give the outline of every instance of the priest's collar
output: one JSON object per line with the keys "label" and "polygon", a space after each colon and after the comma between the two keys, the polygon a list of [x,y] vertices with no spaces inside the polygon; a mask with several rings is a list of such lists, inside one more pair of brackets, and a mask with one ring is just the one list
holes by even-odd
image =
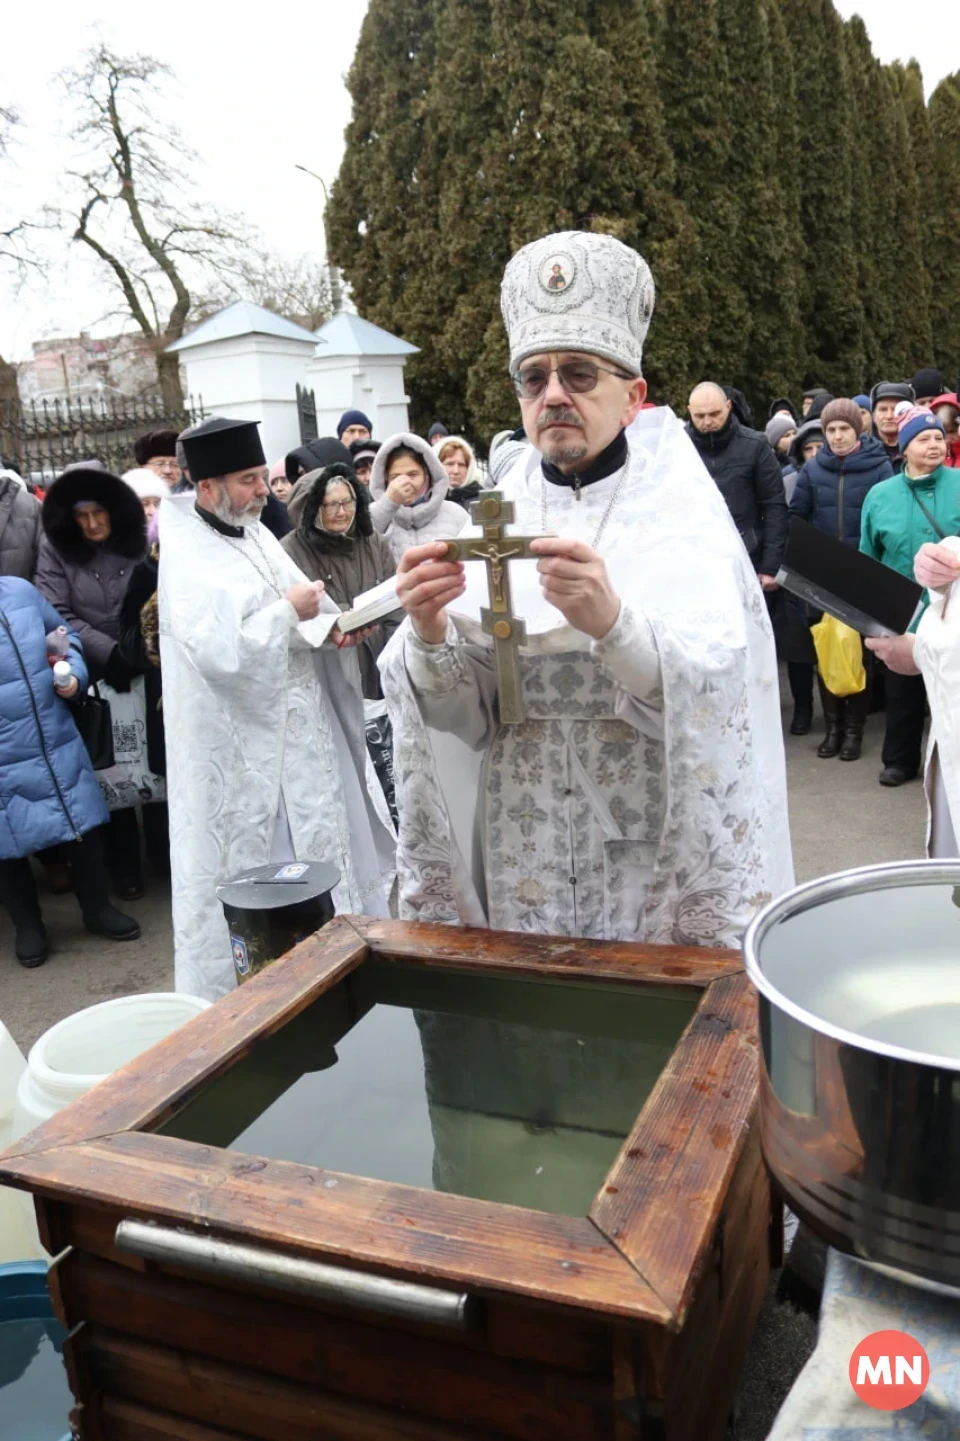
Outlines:
{"label": "priest's collar", "polygon": [[241,539],[245,538],[245,528],[241,526],[234,526],[221,520],[211,512],[196,503],[195,508],[196,514],[213,529],[223,535]]}
{"label": "priest's collar", "polygon": [[574,489],[579,493],[581,488],[603,479],[623,468],[627,461],[628,447],[626,432],[622,429],[614,439],[596,458],[591,464],[581,471],[569,474],[562,473],[556,466],[544,459],[541,464],[542,473],[545,479],[552,484]]}

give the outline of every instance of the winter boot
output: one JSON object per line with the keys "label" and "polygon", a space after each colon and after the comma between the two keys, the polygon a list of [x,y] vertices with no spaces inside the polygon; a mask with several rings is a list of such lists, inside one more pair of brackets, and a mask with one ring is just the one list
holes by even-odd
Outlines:
{"label": "winter boot", "polygon": [[813,668],[811,664],[788,663],[787,669],[790,687],[794,703],[794,712],[790,727],[790,735],[801,736],[808,734],[812,727],[813,719]]}
{"label": "winter boot", "polygon": [[841,761],[854,761],[861,757],[862,738],[870,704],[869,687],[865,689],[846,698],[844,708],[844,729],[843,740],[839,754]]}
{"label": "winter boot", "polygon": [[43,964],[48,954],[48,937],[42,920],[35,884],[29,862],[26,858],[0,861],[0,903],[7,911],[15,928],[15,955],[20,964],[26,968],[35,968]]}
{"label": "winter boot", "polygon": [[826,729],[825,736],[818,748],[817,755],[821,758],[835,758],[839,753],[843,742],[844,712],[844,700],[828,690],[818,675],[818,682]]}
{"label": "winter boot", "polygon": [[110,904],[108,897],[108,874],[99,827],[89,832],[71,847],[70,863],[73,887],[81,908],[84,924],[89,932],[116,941],[139,939],[141,932],[139,923]]}

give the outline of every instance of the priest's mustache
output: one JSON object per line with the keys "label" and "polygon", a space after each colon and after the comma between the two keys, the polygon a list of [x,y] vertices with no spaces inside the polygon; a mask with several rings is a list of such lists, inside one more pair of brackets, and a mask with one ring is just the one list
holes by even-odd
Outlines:
{"label": "priest's mustache", "polygon": [[583,422],[575,411],[562,407],[553,407],[543,411],[537,422],[537,429],[538,433],[544,429],[556,424],[567,424],[583,430]]}

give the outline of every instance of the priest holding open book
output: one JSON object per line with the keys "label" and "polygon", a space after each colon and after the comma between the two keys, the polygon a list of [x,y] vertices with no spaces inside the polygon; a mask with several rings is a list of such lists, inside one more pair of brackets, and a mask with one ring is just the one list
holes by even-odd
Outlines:
{"label": "priest holding open book", "polygon": [[380,820],[368,787],[363,708],[356,665],[336,606],[324,593],[324,583],[308,579],[259,521],[268,492],[268,472],[256,422],[211,417],[181,437],[196,493],[164,499],[160,508],[159,606],[171,844],[176,987],[213,1000],[234,986],[230,933],[215,888],[248,867],[292,861],[328,861],[342,877],[334,897],[338,909],[384,915],[393,862],[393,837]]}

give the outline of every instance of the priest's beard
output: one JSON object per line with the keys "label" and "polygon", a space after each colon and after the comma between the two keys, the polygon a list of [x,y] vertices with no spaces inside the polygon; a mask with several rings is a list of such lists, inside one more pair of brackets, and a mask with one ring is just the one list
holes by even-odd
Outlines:
{"label": "priest's beard", "polygon": [[225,489],[221,487],[213,507],[213,514],[223,523],[235,526],[243,526],[251,524],[259,520],[265,504],[265,499],[255,499],[246,506],[242,507],[237,507],[233,505]]}
{"label": "priest's beard", "polygon": [[[545,448],[541,447],[541,453],[549,463],[560,468],[574,465],[586,456],[588,447],[583,440],[578,440],[572,435],[566,435]],[[538,418],[537,427],[538,435],[552,424],[562,423],[576,426],[582,430],[582,422],[575,411],[562,407],[546,408]]]}

